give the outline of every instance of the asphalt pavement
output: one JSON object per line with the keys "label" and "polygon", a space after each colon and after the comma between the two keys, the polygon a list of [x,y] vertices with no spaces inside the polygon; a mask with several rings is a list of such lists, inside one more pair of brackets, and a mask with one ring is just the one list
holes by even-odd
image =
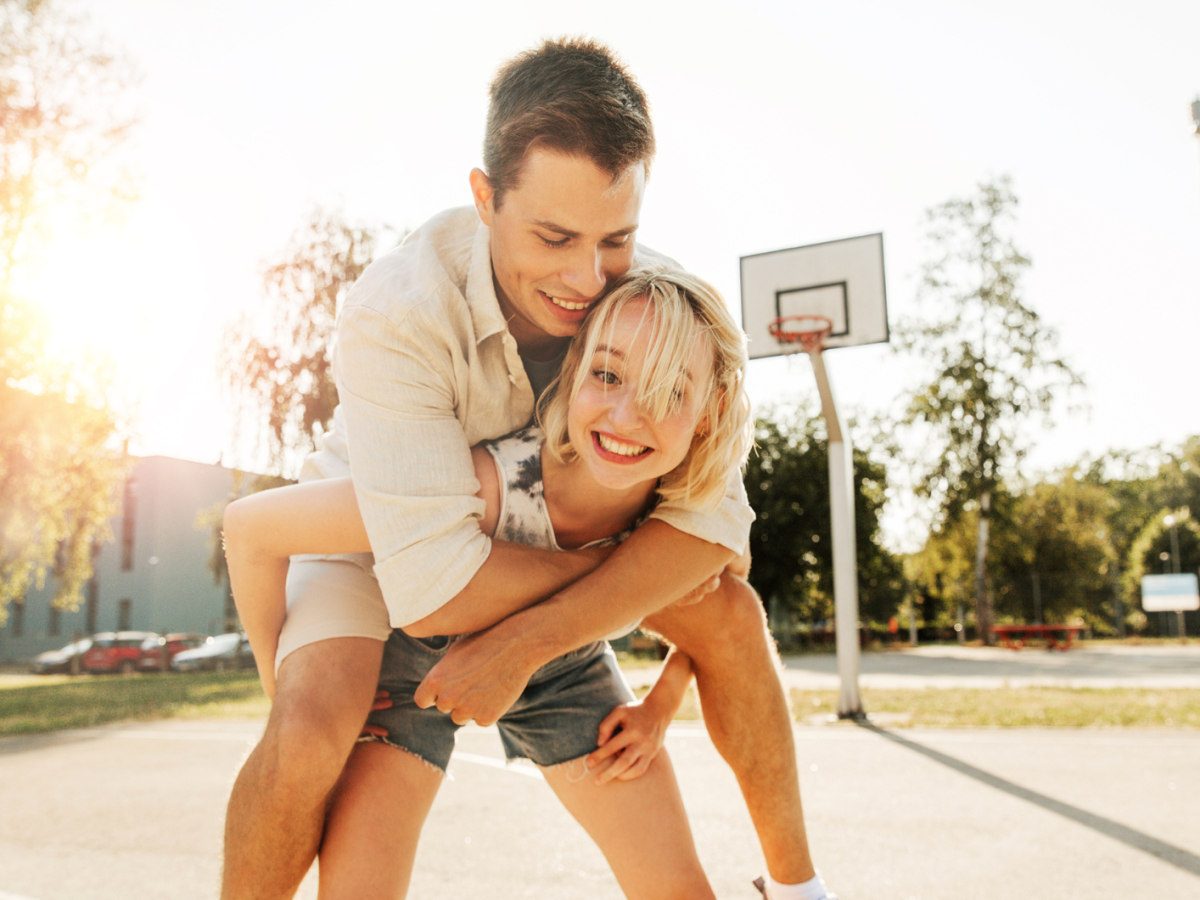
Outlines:
{"label": "asphalt pavement", "polygon": [[[1200,732],[1182,730],[906,729],[844,724],[795,727],[807,820],[816,862],[843,900],[923,900],[1151,897],[1200,898]],[[251,719],[118,725],[0,742],[0,900],[112,900],[130,897],[183,899],[216,897],[224,804],[235,773],[262,727]],[[449,777],[439,795],[423,838],[410,898],[618,898],[620,894],[601,855],[559,805],[535,769],[504,765],[495,729],[464,728]],[[750,881],[762,871],[762,859],[734,780],[699,723],[677,723],[667,737],[702,859],[719,897],[755,899]],[[1066,654],[967,654],[877,653],[863,658],[864,677],[972,680],[980,684],[1024,678],[1163,679],[1196,677],[1200,654],[1180,646],[1093,660],[1077,650]],[[788,683],[823,684],[832,671],[832,656],[787,661]],[[317,896],[312,872],[298,896]]]}

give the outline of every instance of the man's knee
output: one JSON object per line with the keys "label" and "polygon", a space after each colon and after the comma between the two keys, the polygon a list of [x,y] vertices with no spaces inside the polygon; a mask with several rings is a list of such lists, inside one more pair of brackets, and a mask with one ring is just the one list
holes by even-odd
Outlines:
{"label": "man's knee", "polygon": [[752,587],[742,579],[726,575],[722,577],[721,586],[696,603],[686,606],[670,607],[647,620],[647,625],[695,658],[718,656],[742,657],[756,649],[773,648],[766,626],[765,614],[760,599]]}
{"label": "man's knee", "polygon": [[281,782],[302,782],[308,779],[332,785],[353,748],[370,708],[377,681],[382,645],[379,641],[363,638],[341,638],[302,647],[289,656],[280,669],[276,695],[260,747],[261,763]]}

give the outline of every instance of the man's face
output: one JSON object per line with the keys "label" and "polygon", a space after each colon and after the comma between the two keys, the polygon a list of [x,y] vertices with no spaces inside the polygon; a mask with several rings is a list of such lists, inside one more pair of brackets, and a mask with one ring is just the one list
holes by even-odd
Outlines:
{"label": "man's face", "polygon": [[645,183],[644,165],[634,164],[614,179],[589,160],[544,150],[532,150],[518,184],[506,193],[498,210],[484,173],[474,170],[471,181],[479,214],[491,231],[491,254],[497,300],[522,353],[535,357],[557,352],[563,339],[574,336],[591,305],[603,296],[610,283],[631,267]]}

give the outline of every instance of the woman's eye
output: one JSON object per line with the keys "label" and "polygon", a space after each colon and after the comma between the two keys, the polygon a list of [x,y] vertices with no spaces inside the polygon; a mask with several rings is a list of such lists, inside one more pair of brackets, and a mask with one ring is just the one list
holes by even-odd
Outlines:
{"label": "woman's eye", "polygon": [[617,376],[613,372],[601,369],[593,370],[593,376],[606,385],[612,385],[617,383]]}

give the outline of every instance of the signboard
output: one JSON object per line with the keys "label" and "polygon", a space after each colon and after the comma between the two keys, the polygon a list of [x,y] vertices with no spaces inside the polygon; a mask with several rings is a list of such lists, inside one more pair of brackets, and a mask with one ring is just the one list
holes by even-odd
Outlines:
{"label": "signboard", "polygon": [[1195,574],[1169,574],[1167,575],[1147,575],[1141,579],[1143,609],[1147,612],[1174,611],[1187,611],[1200,609],[1200,581]]}

